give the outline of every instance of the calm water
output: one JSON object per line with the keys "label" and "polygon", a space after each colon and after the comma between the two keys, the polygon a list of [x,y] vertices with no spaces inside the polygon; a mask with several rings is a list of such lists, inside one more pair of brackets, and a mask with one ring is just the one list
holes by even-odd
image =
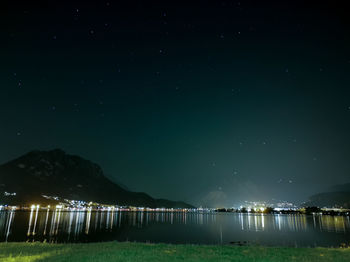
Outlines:
{"label": "calm water", "polygon": [[20,211],[0,211],[0,241],[32,241],[63,242],[92,242],[117,240],[124,241],[179,243],[212,244],[227,244],[231,242],[246,241],[251,244],[283,246],[332,246],[336,247],[343,243],[350,244],[350,224],[349,217],[332,216],[276,215],[225,213],[207,213],[201,214],[197,213],[125,212],[91,212],[34,211],[30,212]]}

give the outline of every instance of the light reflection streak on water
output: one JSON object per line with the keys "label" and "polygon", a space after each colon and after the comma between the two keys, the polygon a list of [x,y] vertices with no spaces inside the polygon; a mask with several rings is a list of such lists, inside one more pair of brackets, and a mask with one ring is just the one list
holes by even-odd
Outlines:
{"label": "light reflection streak on water", "polygon": [[313,227],[316,228],[316,218],[314,213],[313,218]]}
{"label": "light reflection streak on water", "polygon": [[262,221],[262,230],[264,230],[265,226],[265,225],[264,221],[265,217],[262,213],[261,215]]}
{"label": "light reflection streak on water", "polygon": [[51,237],[52,234],[55,222],[57,213],[54,211],[53,215],[52,213],[50,228],[49,234]]}
{"label": "light reflection streak on water", "polygon": [[75,228],[74,233],[74,237],[76,237],[80,234],[82,233],[84,224],[84,219],[86,215],[86,214],[87,213],[83,212],[78,211],[77,213],[76,211]]}
{"label": "light reflection streak on water", "polygon": [[89,233],[91,218],[91,210],[88,210],[87,213],[86,223],[85,230],[85,234],[88,234]]}
{"label": "light reflection streak on water", "polygon": [[241,229],[244,230],[243,216],[243,214],[241,213],[239,213],[239,218],[241,226]]}
{"label": "light reflection streak on water", "polygon": [[323,217],[319,216],[319,229],[322,233],[322,218]]}
{"label": "light reflection streak on water", "polygon": [[31,232],[31,226],[33,215],[33,209],[31,209],[29,221],[28,227],[27,236],[29,236]]}
{"label": "light reflection streak on water", "polygon": [[34,223],[32,235],[35,235],[35,233],[37,222],[39,209],[37,207],[36,211]]}
{"label": "light reflection streak on water", "polygon": [[98,213],[95,213],[95,223],[94,228],[97,228],[98,220],[98,216],[96,214]]}
{"label": "light reflection streak on water", "polygon": [[281,230],[281,221],[280,214],[277,215],[278,229]]}
{"label": "light reflection streak on water", "polygon": [[140,212],[140,227],[142,228],[144,217],[144,212],[142,212],[144,211]]}
{"label": "light reflection streak on water", "polygon": [[[35,208],[31,208],[29,219],[28,227],[27,236],[33,235],[33,237],[36,233],[37,219],[38,221],[39,208],[36,208],[34,221],[33,223],[34,209]],[[33,230],[32,227],[32,223],[33,225]]]}
{"label": "light reflection streak on water", "polygon": [[[216,224],[222,227],[224,234],[231,227],[237,227],[237,230],[259,232],[263,231],[270,232],[274,231],[297,232],[305,232],[309,230],[331,232],[349,234],[350,230],[350,224],[349,217],[317,215],[312,216],[300,215],[283,215],[249,214],[245,213],[233,214],[190,213],[154,212],[147,212],[141,211],[137,212],[105,211],[81,211],[67,212],[60,210],[50,210],[40,211],[34,207],[26,216],[27,234],[28,240],[36,241],[40,237],[50,241],[54,241],[59,237],[74,241],[79,239],[83,235],[88,235],[98,232],[113,232],[119,228],[124,227],[134,227],[141,228],[156,224],[167,224],[172,225],[187,224],[201,226],[212,225]],[[16,211],[0,212],[0,232],[3,236],[2,241],[6,241],[11,235],[11,228],[15,223],[13,222]]]}
{"label": "light reflection streak on water", "polygon": [[254,215],[254,219],[255,231],[258,231],[258,227],[257,222],[256,215]]}
{"label": "light reflection streak on water", "polygon": [[110,211],[107,211],[106,221],[105,225],[105,229],[109,229],[110,215]]}
{"label": "light reflection streak on water", "polygon": [[8,237],[10,233],[11,227],[14,219],[15,213],[15,211],[10,211],[9,218],[7,219],[6,230],[6,237],[5,242],[7,242],[8,241]]}
{"label": "light reflection streak on water", "polygon": [[46,235],[46,230],[48,221],[49,213],[49,208],[46,213],[47,213],[46,216],[44,230],[43,234]]}
{"label": "light reflection streak on water", "polygon": [[101,211],[100,214],[100,220],[98,221],[100,221],[99,225],[99,229],[102,229],[102,226],[105,212]]}
{"label": "light reflection streak on water", "polygon": [[57,235],[58,233],[58,231],[60,223],[61,214],[61,210],[59,208],[58,212],[58,216],[57,221],[55,227],[54,235]]}
{"label": "light reflection streak on water", "polygon": [[133,212],[132,217],[132,224],[135,228],[136,224],[136,212]]}
{"label": "light reflection streak on water", "polygon": [[326,218],[321,220],[322,226],[323,229],[328,231],[331,232],[346,232],[346,228],[345,223],[348,222],[346,218],[344,217],[334,217],[326,216],[324,217]]}
{"label": "light reflection streak on water", "polygon": [[70,239],[71,231],[72,229],[73,217],[74,219],[73,214],[75,213],[71,212],[70,212],[69,216],[68,229],[68,239]]}
{"label": "light reflection streak on water", "polygon": [[111,218],[109,228],[111,232],[113,228],[114,212],[111,212]]}

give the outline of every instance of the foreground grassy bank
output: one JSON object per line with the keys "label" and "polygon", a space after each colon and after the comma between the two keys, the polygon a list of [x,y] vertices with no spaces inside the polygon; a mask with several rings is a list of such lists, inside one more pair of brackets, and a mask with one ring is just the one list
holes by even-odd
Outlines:
{"label": "foreground grassy bank", "polygon": [[5,262],[58,261],[73,262],[99,261],[103,262],[116,261],[212,261],[299,261],[315,261],[319,262],[326,261],[350,261],[350,248],[343,249],[321,248],[297,248],[257,247],[249,246],[245,247],[227,246],[183,245],[153,244],[112,242],[105,243],[77,244],[56,244],[34,243],[0,243],[0,261]]}

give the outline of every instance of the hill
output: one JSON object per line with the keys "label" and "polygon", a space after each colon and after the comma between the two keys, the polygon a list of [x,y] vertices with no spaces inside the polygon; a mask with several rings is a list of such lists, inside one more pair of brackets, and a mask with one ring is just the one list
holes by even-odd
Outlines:
{"label": "hill", "polygon": [[308,206],[330,207],[337,207],[350,208],[350,183],[346,183],[348,184],[338,185],[331,187],[329,192],[326,192],[313,195],[308,199],[310,200],[304,204]]}
{"label": "hill", "polygon": [[128,191],[105,177],[103,172],[100,166],[90,161],[74,155],[70,155],[59,149],[48,151],[32,151],[16,159],[6,163],[0,166],[0,203],[15,204],[30,204],[34,202],[45,204],[53,201],[42,196],[55,196],[68,199],[90,201],[106,204],[157,207],[193,207],[183,202],[178,202],[160,199],[155,199],[145,193],[135,192]]}

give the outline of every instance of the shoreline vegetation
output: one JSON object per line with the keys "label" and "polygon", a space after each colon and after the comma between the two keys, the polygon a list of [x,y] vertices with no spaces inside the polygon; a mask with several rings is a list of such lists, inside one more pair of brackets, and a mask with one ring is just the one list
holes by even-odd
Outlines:
{"label": "shoreline vegetation", "polygon": [[70,262],[95,261],[99,262],[120,261],[239,261],[243,262],[248,261],[269,261],[273,262],[282,261],[296,261],[300,262],[305,261],[312,262],[333,261],[346,262],[350,261],[350,248],[323,248],[319,247],[315,248],[271,247],[255,246],[206,245],[175,244],[157,244],[126,242],[81,243],[77,244],[57,244],[41,243],[37,242],[33,243],[0,243],[0,261],[5,262],[32,262],[43,261],[54,262],[63,261]]}

